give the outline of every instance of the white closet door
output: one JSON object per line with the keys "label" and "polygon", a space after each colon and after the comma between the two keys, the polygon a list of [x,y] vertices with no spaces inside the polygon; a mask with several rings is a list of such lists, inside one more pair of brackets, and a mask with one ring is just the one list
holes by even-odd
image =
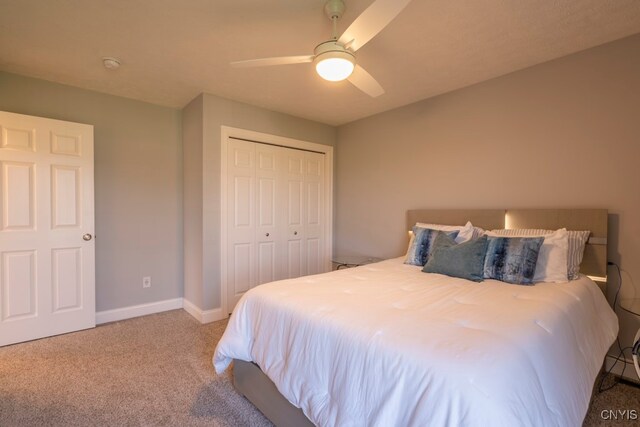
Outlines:
{"label": "white closet door", "polygon": [[325,251],[324,232],[325,217],[324,196],[324,164],[325,156],[319,153],[309,152],[304,152],[304,186],[305,206],[304,210],[305,248],[302,250],[306,258],[305,263],[307,267],[307,274],[318,274],[327,271],[326,266],[326,261],[324,255]]}
{"label": "white closet door", "polygon": [[94,241],[93,126],[3,112],[0,112],[0,346],[88,328],[95,326],[95,250]]}
{"label": "white closet door", "polygon": [[227,240],[227,290],[229,311],[233,308],[244,292],[257,284],[256,262],[255,225],[256,148],[254,143],[230,138],[228,142],[227,171],[227,223],[228,227]]}
{"label": "white closet door", "polygon": [[284,170],[282,184],[284,189],[282,198],[279,202],[284,209],[282,217],[282,231],[284,235],[284,250],[282,256],[286,278],[294,278],[307,274],[307,258],[305,254],[305,228],[304,224],[306,212],[305,198],[305,151],[290,149],[283,149],[282,153]]}
{"label": "white closet door", "polygon": [[278,255],[282,250],[282,234],[278,223],[281,216],[279,199],[281,198],[281,190],[278,185],[282,179],[280,171],[282,160],[280,147],[262,144],[255,144],[256,156],[256,225],[255,232],[257,272],[257,284],[267,283],[282,278],[282,263]]}
{"label": "white closet door", "polygon": [[231,311],[243,294],[251,288],[263,283],[328,271],[328,262],[325,258],[325,222],[324,154],[267,144],[261,144],[228,137],[226,173],[227,211],[226,268],[227,308]]}

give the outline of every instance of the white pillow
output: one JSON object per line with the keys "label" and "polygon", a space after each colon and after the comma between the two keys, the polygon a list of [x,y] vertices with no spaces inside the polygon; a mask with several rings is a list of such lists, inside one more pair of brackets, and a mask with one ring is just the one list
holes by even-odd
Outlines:
{"label": "white pillow", "polygon": [[470,240],[473,238],[474,232],[474,228],[471,222],[468,221],[464,226],[453,226],[437,224],[420,223],[416,223],[415,226],[421,228],[427,228],[435,230],[444,231],[460,231],[454,241],[459,244]]}
{"label": "white pillow", "polygon": [[490,236],[513,237],[545,237],[540,250],[533,279],[534,282],[550,282],[561,283],[568,282],[568,261],[569,235],[566,229],[563,228],[555,231],[544,232],[544,230],[540,230],[540,233],[531,233],[531,230],[495,230],[485,233]]}

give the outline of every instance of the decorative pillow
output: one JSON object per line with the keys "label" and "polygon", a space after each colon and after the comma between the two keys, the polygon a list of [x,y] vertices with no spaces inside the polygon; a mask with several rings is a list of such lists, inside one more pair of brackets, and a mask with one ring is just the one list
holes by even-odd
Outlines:
{"label": "decorative pillow", "polygon": [[484,264],[484,278],[500,280],[508,283],[529,285],[533,284],[533,279],[539,252],[544,239],[543,237],[523,238],[525,237],[500,237],[488,236],[488,240],[487,251]]}
{"label": "decorative pillow", "polygon": [[535,282],[548,282],[563,283],[568,281],[567,269],[568,239],[568,234],[565,228],[554,231],[538,230],[540,233],[519,233],[523,230],[495,230],[487,233],[488,235],[493,236],[530,237],[545,237],[540,250],[533,280]]}
{"label": "decorative pillow", "polygon": [[437,235],[433,244],[434,248],[430,257],[422,271],[425,272],[443,274],[448,276],[461,278],[478,282],[483,281],[484,263],[488,241],[486,236],[471,240],[458,244],[450,237],[443,233]]}
{"label": "decorative pillow", "polygon": [[[406,264],[424,266],[432,250],[435,238],[440,231],[431,229],[414,226],[413,229],[413,235],[405,261]],[[455,239],[457,237],[458,231],[449,231],[447,232],[443,232]]]}
{"label": "decorative pillow", "polygon": [[442,231],[458,231],[458,234],[454,241],[457,243],[461,243],[472,239],[474,232],[474,227],[471,222],[468,221],[464,226],[454,226],[437,224],[419,223],[414,224],[416,227],[425,228]]}
{"label": "decorative pillow", "polygon": [[[582,261],[585,247],[591,231],[579,231],[567,230],[568,238],[567,269],[567,275],[569,280],[576,280],[579,276],[580,265]],[[508,230],[492,230],[493,234],[506,236],[508,235],[529,236],[538,236],[555,232],[553,230],[535,229],[512,229]]]}

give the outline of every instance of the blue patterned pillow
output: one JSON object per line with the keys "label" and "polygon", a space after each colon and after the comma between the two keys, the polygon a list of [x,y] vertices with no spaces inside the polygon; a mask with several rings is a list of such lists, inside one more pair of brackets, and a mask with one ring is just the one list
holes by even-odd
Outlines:
{"label": "blue patterned pillow", "polygon": [[[433,243],[436,237],[442,231],[414,226],[413,229],[413,238],[410,245],[405,262],[407,264],[422,266],[426,264],[427,260],[433,249]],[[460,231],[454,231],[442,232],[455,239]]]}
{"label": "blue patterned pillow", "polygon": [[533,279],[539,253],[544,237],[527,238],[517,237],[510,238],[506,237],[490,237],[488,239],[488,245],[484,265],[484,279],[496,279],[507,283],[529,285],[533,284]]}
{"label": "blue patterned pillow", "polygon": [[458,244],[456,244],[454,239],[441,232],[436,238],[433,244],[434,248],[430,257],[422,271],[429,273],[436,273],[465,279],[478,282],[483,281],[483,271],[484,263],[487,247],[487,235]]}

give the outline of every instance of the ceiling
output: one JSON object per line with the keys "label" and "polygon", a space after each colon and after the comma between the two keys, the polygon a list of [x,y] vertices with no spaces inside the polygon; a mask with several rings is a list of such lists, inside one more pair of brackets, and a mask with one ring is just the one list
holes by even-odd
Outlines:
{"label": "ceiling", "polygon": [[[324,81],[315,74],[312,64],[305,64],[235,70],[228,65],[232,61],[275,56],[312,54],[315,44],[329,39],[332,25],[323,12],[324,0],[0,0],[0,70],[16,73],[181,109],[201,91],[333,125],[338,125],[466,86],[536,64],[640,32],[640,0],[413,0],[399,16],[375,38],[357,52],[357,61],[382,84],[387,93],[377,98],[370,98],[347,82],[332,83]],[[341,33],[373,0],[346,0],[347,10],[338,27]],[[123,62],[121,68],[114,71],[103,69],[102,56],[115,56]]]}

